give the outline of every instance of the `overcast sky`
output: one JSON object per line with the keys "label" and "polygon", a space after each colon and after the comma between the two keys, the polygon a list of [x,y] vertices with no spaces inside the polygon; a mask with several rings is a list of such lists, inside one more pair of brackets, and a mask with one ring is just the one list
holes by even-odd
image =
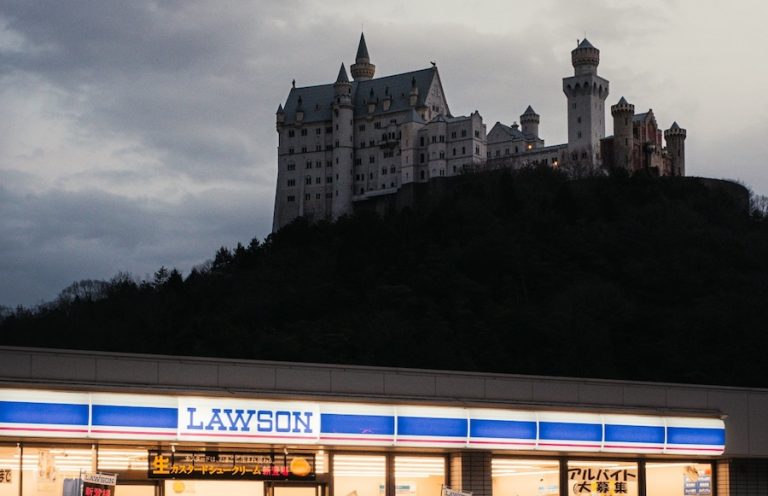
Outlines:
{"label": "overcast sky", "polygon": [[32,305],[55,298],[62,288],[80,279],[108,279],[121,270],[147,278],[162,265],[186,271],[210,258],[218,247],[265,237],[271,228],[276,162],[275,110],[286,98],[293,78],[299,86],[333,82],[340,63],[352,64],[362,25],[377,76],[424,68],[436,60],[452,113],[459,115],[479,110],[489,128],[498,120],[511,125],[530,103],[541,116],[540,133],[549,145],[566,141],[565,101],[560,78],[571,75],[570,51],[584,35],[602,51],[599,74],[612,82],[607,107],[623,95],[641,112],[651,107],[663,129],[675,120],[687,130],[687,172],[692,175],[739,179],[759,194],[767,194],[768,120],[766,61],[768,1],[654,0],[425,1],[352,2],[348,0],[298,1],[3,0],[0,4],[0,306]]}

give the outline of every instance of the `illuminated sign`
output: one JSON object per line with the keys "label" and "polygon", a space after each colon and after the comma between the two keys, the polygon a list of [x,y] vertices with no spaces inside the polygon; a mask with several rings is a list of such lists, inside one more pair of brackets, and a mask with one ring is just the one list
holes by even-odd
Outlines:
{"label": "illuminated sign", "polygon": [[635,493],[635,490],[630,491],[630,485],[634,486],[637,482],[637,474],[636,470],[621,468],[575,467],[568,467],[568,477],[571,488],[571,494],[584,496],[599,495],[618,495],[631,493]]}
{"label": "illuminated sign", "polygon": [[287,401],[263,401],[251,399],[176,396],[166,395],[137,395],[0,389],[0,436],[146,440],[352,446],[444,447],[482,449],[692,455],[721,455],[725,448],[725,427],[723,420],[711,418],[594,414],[589,413],[372,404]]}
{"label": "illuminated sign", "polygon": [[82,496],[113,496],[117,479],[115,475],[92,473],[94,474],[86,473],[81,475],[82,485]]}
{"label": "illuminated sign", "polygon": [[149,464],[148,477],[157,479],[240,480],[315,480],[315,461],[314,454],[297,454],[251,453],[183,451],[161,451],[151,450],[149,454]]}

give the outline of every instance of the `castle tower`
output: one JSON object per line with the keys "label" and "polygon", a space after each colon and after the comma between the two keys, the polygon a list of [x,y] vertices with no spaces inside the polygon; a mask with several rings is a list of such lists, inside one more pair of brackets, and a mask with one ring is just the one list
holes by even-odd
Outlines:
{"label": "castle tower", "polygon": [[677,176],[685,176],[685,148],[684,143],[687,133],[685,129],[680,128],[675,121],[669,129],[664,131],[664,136],[666,143],[668,152],[671,162],[672,175]]}
{"label": "castle tower", "polygon": [[333,221],[343,215],[352,213],[353,173],[353,116],[352,85],[349,81],[344,64],[342,62],[334,87],[334,97],[332,119],[334,143],[333,156],[333,192],[331,213]]}
{"label": "castle tower", "polygon": [[530,105],[529,105],[524,113],[520,117],[520,122],[522,125],[522,133],[527,136],[528,135],[532,135],[538,138],[539,134],[539,128],[540,116],[534,111]]}
{"label": "castle tower", "polygon": [[600,157],[600,140],[605,137],[605,113],[604,102],[609,93],[609,82],[597,75],[597,67],[599,63],[599,50],[592,45],[588,40],[584,39],[571,53],[574,76],[563,78],[563,90],[567,98],[568,112],[568,163],[574,163],[596,167],[602,164],[602,157]]}
{"label": "castle tower", "polygon": [[[613,118],[613,126],[614,132],[612,166],[618,168],[623,168],[631,172],[633,169],[631,161],[631,156],[634,144],[633,127],[634,105],[628,103],[623,96],[618,103],[611,107],[611,114]],[[611,158],[605,157],[608,162]]]}
{"label": "castle tower", "polygon": [[374,77],[375,69],[375,65],[371,64],[363,32],[361,36],[356,56],[356,61],[351,67],[351,75],[355,81],[363,81],[372,79]]}

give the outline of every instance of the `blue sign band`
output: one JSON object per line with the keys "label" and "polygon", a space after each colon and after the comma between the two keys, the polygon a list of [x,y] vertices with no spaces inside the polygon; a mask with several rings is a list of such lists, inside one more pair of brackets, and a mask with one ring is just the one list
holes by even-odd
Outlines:
{"label": "blue sign band", "polygon": [[663,426],[646,426],[624,425],[615,425],[605,424],[605,442],[643,443],[656,444],[664,445],[665,440],[665,431]]}
{"label": "blue sign band", "polygon": [[466,418],[443,418],[421,417],[397,417],[397,435],[412,436],[458,437],[466,437],[468,429]]}
{"label": "blue sign band", "polygon": [[498,420],[476,419],[470,419],[470,438],[477,438],[517,439],[531,440],[536,441],[536,422],[532,421],[516,421]]}
{"label": "blue sign band", "polygon": [[118,406],[112,405],[92,405],[92,425],[102,427],[129,427],[152,428],[161,428],[176,429],[178,425],[178,410],[174,408],[148,407]]}
{"label": "blue sign band", "polygon": [[700,428],[678,427],[668,427],[668,435],[667,444],[690,445],[702,445],[723,446],[725,443],[725,429]]}
{"label": "blue sign band", "polygon": [[393,416],[368,415],[340,414],[322,413],[321,418],[320,427],[321,433],[326,434],[334,433],[339,434],[355,434],[378,435],[394,435],[395,429],[395,420]]}
{"label": "blue sign band", "polygon": [[602,426],[598,424],[572,423],[562,422],[540,422],[540,431],[539,436],[541,440],[576,441],[585,441],[602,442]]}
{"label": "blue sign band", "polygon": [[39,424],[69,425],[88,426],[89,406],[84,404],[37,403],[28,402],[0,401],[0,423]]}

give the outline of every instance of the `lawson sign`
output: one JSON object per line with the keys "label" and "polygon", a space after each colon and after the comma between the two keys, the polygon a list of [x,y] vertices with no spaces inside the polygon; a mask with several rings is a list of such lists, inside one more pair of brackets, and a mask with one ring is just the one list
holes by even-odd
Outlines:
{"label": "lawson sign", "polygon": [[393,446],[470,449],[519,450],[691,455],[719,455],[725,451],[725,425],[721,419],[668,416],[591,414],[579,412],[460,408],[378,404],[254,400],[250,399],[156,395],[140,395],[7,389],[0,389],[0,438],[36,437],[251,443],[364,446]]}

